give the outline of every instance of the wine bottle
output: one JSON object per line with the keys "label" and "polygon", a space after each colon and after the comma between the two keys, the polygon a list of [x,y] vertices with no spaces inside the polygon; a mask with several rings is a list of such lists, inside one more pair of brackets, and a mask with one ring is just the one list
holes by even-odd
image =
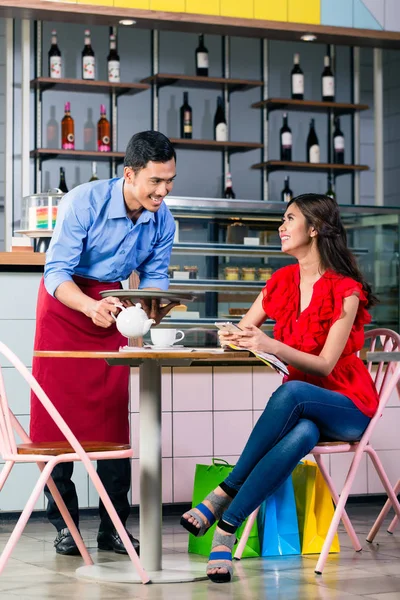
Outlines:
{"label": "wine bottle", "polygon": [[196,76],[208,76],[209,60],[208,51],[204,44],[204,36],[202,33],[199,37],[199,44],[196,50]]}
{"label": "wine bottle", "polygon": [[292,99],[303,100],[304,98],[304,75],[299,63],[300,61],[300,57],[298,53],[294,53],[294,64],[291,73],[291,95]]}
{"label": "wine bottle", "polygon": [[280,155],[281,161],[292,161],[292,135],[291,130],[288,125],[288,118],[287,113],[283,113],[283,124],[280,130]]}
{"label": "wine bottle", "polygon": [[322,97],[323,101],[329,101],[334,102],[335,96],[335,81],[333,73],[330,64],[330,57],[325,55],[324,60],[324,69],[322,75]]}
{"label": "wine bottle", "polygon": [[336,195],[334,189],[333,190],[332,180],[331,176],[328,176],[328,189],[325,195],[333,199],[336,199]]}
{"label": "wine bottle", "polygon": [[335,127],[333,137],[333,153],[334,163],[339,164],[344,164],[345,141],[343,133],[340,128],[340,121],[339,117],[335,117]]}
{"label": "wine bottle", "polygon": [[236,196],[233,190],[232,183],[232,177],[230,172],[226,173],[225,184],[225,188],[223,197],[227,199],[235,199]]}
{"label": "wine bottle", "polygon": [[183,104],[180,109],[181,138],[192,139],[192,109],[188,102],[188,92],[184,92],[183,97]]}
{"label": "wine bottle", "polygon": [[100,118],[97,125],[97,141],[98,151],[103,152],[107,152],[111,151],[111,144],[110,123],[106,117],[106,110],[105,105],[101,104],[100,109]]}
{"label": "wine bottle", "polygon": [[57,34],[56,30],[52,30],[51,35],[51,46],[48,53],[49,69],[49,74],[50,78],[55,79],[60,79],[62,76],[62,61],[61,52],[58,46],[57,39]]}
{"label": "wine bottle", "polygon": [[65,171],[63,167],[60,167],[60,177],[58,187],[59,190],[65,193],[69,192],[68,191],[68,188],[66,184],[65,175]]}
{"label": "wine bottle", "polygon": [[109,54],[107,58],[108,68],[108,82],[120,83],[120,58],[117,52],[116,45],[116,36],[111,33],[110,38]]}
{"label": "wine bottle", "polygon": [[96,162],[92,162],[92,174],[90,180],[89,178],[89,182],[95,181],[99,179],[97,175],[97,164]]}
{"label": "wine bottle", "polygon": [[90,30],[86,29],[84,33],[85,36],[84,41],[84,48],[82,51],[82,78],[86,80],[95,80],[95,54],[92,47],[91,42],[91,37]]}
{"label": "wine bottle", "polygon": [[74,136],[74,121],[70,114],[70,102],[65,102],[65,114],[61,122],[61,129],[62,149],[71,150],[75,149]]}
{"label": "wine bottle", "polygon": [[312,163],[320,163],[320,149],[319,145],[318,138],[315,131],[315,123],[314,119],[311,119],[309,132],[307,140],[307,162]]}
{"label": "wine bottle", "polygon": [[284,182],[284,187],[281,193],[281,199],[282,201],[287,203],[291,201],[293,197],[293,193],[289,186],[289,176],[286,176]]}
{"label": "wine bottle", "polygon": [[223,98],[220,96],[218,96],[217,101],[217,106],[214,118],[214,140],[224,142],[228,140],[228,133],[223,102]]}

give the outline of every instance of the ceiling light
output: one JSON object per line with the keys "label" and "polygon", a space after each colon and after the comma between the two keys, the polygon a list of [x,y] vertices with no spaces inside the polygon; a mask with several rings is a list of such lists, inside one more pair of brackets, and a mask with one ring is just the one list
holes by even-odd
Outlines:
{"label": "ceiling light", "polygon": [[119,24],[125,26],[131,26],[136,24],[136,21],[132,19],[121,19],[120,21],[119,19]]}
{"label": "ceiling light", "polygon": [[316,40],[317,38],[317,36],[313,34],[304,34],[301,36],[301,40],[308,42],[312,42]]}

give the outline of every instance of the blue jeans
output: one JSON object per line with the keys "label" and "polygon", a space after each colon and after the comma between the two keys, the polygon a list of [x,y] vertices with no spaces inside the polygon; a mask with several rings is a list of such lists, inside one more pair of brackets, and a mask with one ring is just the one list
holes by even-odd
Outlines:
{"label": "blue jeans", "polygon": [[319,441],[352,441],[359,440],[371,419],[363,414],[350,399],[341,394],[302,381],[289,381],[278,388],[272,395],[264,411],[254,428],[236,466],[224,483],[238,492],[223,516],[224,521],[238,527],[267,497],[274,493],[288,477],[301,459],[308,454]]}

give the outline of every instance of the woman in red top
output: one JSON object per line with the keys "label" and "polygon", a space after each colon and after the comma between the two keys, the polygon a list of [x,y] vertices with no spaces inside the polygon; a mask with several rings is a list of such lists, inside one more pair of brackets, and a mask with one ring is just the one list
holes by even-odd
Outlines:
{"label": "woman in red top", "polygon": [[[239,325],[243,332],[238,334],[219,333],[222,344],[230,342],[242,347],[274,354],[289,365],[289,374],[270,398],[264,411],[253,430],[238,463],[227,479],[198,506],[182,516],[181,524],[194,535],[203,535],[216,519],[220,519],[213,540],[213,548],[207,568],[207,576],[214,582],[230,581],[232,577],[231,551],[235,541],[235,531],[253,510],[284,482],[299,461],[321,440],[353,441],[360,439],[378,405],[378,396],[372,380],[364,364],[356,355],[364,344],[364,325],[371,321],[367,309],[377,301],[357,266],[355,259],[347,247],[346,233],[340,218],[338,206],[332,198],[316,194],[305,194],[292,200],[288,205],[279,230],[283,252],[295,257],[299,263],[279,269],[271,278]],[[269,317],[275,319],[274,340],[263,333],[259,327]]]}

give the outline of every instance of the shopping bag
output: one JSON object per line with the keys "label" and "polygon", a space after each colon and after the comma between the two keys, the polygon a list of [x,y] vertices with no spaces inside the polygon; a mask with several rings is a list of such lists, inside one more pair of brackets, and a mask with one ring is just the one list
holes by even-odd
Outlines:
{"label": "shopping bag", "polygon": [[[197,464],[195,473],[192,503],[193,507],[202,502],[209,492],[213,490],[227,477],[234,467],[221,459],[214,458],[211,465]],[[205,556],[210,555],[213,535],[217,524],[215,523],[204,536],[200,537],[189,535],[189,539],[188,552]],[[253,526],[242,556],[242,558],[260,556],[260,546],[258,536],[257,521]],[[236,537],[239,542],[246,523],[246,520],[236,532]],[[235,552],[236,547],[235,545],[233,552]]]}
{"label": "shopping bag", "polygon": [[[299,530],[300,536],[301,554],[318,554],[320,553],[330,525],[334,512],[333,502],[328,488],[322,475],[315,462],[308,461],[303,461],[297,465],[292,474],[292,478],[294,489]],[[336,533],[330,549],[330,553],[335,553],[340,552],[340,548],[338,535]]]}
{"label": "shopping bag", "polygon": [[262,503],[258,516],[258,528],[261,551],[261,556],[296,555],[300,554],[300,542],[295,500],[292,479],[290,476],[271,497]]}

